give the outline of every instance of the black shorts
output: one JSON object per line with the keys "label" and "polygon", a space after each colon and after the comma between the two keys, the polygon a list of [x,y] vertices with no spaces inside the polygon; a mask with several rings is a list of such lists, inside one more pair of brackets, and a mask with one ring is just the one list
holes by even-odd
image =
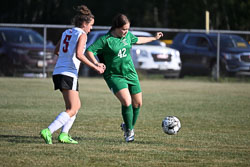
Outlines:
{"label": "black shorts", "polygon": [[60,89],[62,91],[64,89],[69,90],[73,90],[78,91],[78,78],[76,78],[64,75],[58,74],[57,75],[53,75],[53,79],[54,87],[55,90]]}

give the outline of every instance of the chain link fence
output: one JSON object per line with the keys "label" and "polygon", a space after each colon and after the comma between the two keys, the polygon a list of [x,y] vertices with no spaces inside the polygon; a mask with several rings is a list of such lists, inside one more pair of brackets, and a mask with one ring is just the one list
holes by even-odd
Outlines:
{"label": "chain link fence", "polygon": [[[35,29],[36,30],[43,35],[44,41],[44,43],[43,52],[46,53],[47,47],[46,49],[47,43],[48,41],[52,41],[55,45],[59,39],[60,40],[61,35],[64,30],[73,27],[73,25],[60,25],[40,24],[18,24],[0,23],[0,27],[18,27]],[[184,32],[204,33],[208,32],[204,29],[184,29],[164,28],[154,28],[136,27],[132,27],[129,29],[137,31],[145,31],[153,33],[156,32],[160,31],[168,35],[164,35],[171,39],[177,34],[175,33]],[[217,41],[220,41],[220,34],[237,34],[243,36],[244,36],[244,38],[248,40],[249,39],[250,31],[241,31],[221,30],[210,30],[209,33],[216,33],[217,35]],[[217,63],[216,74],[213,76],[215,80],[219,80],[220,76],[219,77],[220,65],[219,61],[220,49],[220,42],[217,42]],[[93,30],[106,30],[110,29],[110,26],[93,26]],[[43,76],[46,77],[46,66],[43,66]],[[44,55],[43,62],[45,65],[46,55],[45,53]]]}

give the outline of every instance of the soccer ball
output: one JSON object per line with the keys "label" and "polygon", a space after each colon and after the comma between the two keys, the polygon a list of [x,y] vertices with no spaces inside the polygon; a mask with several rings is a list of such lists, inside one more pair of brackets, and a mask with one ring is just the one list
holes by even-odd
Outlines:
{"label": "soccer ball", "polygon": [[166,116],[162,122],[162,128],[165,133],[169,135],[173,135],[177,134],[181,127],[181,125],[180,121],[177,117],[173,116],[167,116],[167,118]]}

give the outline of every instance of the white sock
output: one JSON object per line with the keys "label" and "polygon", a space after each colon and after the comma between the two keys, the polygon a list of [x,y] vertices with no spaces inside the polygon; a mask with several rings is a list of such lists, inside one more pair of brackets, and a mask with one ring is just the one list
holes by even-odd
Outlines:
{"label": "white sock", "polygon": [[50,127],[48,127],[51,133],[52,133],[61,128],[65,124],[69,121],[70,117],[68,114],[69,113],[64,112],[61,112],[56,118],[49,126]]}
{"label": "white sock", "polygon": [[76,115],[75,115],[69,119],[68,122],[63,125],[62,130],[61,132],[65,133],[69,134],[68,133],[72,126],[76,118]]}
{"label": "white sock", "polygon": [[64,124],[64,126],[62,128],[61,132],[66,133],[68,134],[70,129],[71,129],[72,126],[76,118],[76,116],[78,112],[77,110],[76,113],[76,114],[68,120],[68,122]]}

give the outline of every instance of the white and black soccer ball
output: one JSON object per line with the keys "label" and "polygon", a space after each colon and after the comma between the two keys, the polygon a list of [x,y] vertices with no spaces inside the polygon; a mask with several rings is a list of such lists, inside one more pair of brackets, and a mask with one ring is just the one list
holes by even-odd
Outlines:
{"label": "white and black soccer ball", "polygon": [[180,121],[177,117],[173,116],[167,116],[167,118],[166,116],[162,122],[162,128],[165,133],[169,135],[174,135],[178,133],[181,127],[181,125]]}

